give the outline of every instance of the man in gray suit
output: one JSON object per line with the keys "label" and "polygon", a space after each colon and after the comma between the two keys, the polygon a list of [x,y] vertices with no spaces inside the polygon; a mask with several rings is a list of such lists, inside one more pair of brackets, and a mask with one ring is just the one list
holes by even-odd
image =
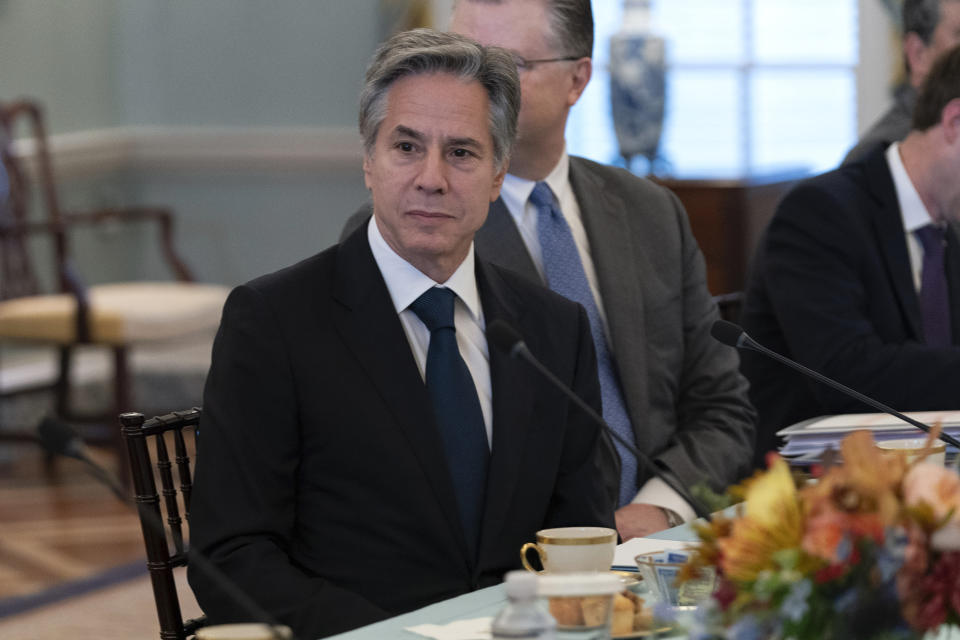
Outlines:
{"label": "man in gray suit", "polygon": [[[747,383],[738,371],[738,354],[710,338],[709,330],[718,314],[706,287],[704,262],[680,202],[670,191],[624,171],[567,155],[564,137],[567,116],[592,76],[593,20],[589,0],[459,0],[454,9],[450,30],[511,50],[519,67],[522,97],[518,135],[500,197],[492,205],[486,222],[475,237],[477,252],[490,261],[525,275],[583,304],[590,318],[598,354],[604,418],[622,432],[661,469],[671,474],[687,489],[704,482],[716,491],[741,478],[751,465],[755,414],[747,398]],[[618,444],[622,467],[617,527],[623,539],[646,535],[690,519],[695,513],[688,503]],[[347,227],[357,226],[363,218],[358,213]]]}
{"label": "man in gray suit", "polygon": [[903,41],[904,62],[908,80],[896,90],[893,104],[862,136],[854,148],[849,151],[841,164],[845,165],[862,160],[875,150],[888,147],[891,143],[905,139],[910,130],[918,90],[938,56],[960,42],[960,0],[904,0],[902,9]]}

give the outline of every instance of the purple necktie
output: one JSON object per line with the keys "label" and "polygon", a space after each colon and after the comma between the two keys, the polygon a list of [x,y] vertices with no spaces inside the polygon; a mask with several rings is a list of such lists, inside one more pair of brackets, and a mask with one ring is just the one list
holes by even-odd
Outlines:
{"label": "purple necktie", "polygon": [[914,231],[924,250],[922,265],[920,303],[925,344],[932,346],[948,346],[952,344],[950,311],[944,259],[945,239],[946,228],[933,224],[929,224]]}

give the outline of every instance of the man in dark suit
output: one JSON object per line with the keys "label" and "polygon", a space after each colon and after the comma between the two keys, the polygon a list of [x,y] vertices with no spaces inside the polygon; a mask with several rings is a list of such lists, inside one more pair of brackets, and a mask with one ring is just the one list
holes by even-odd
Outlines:
{"label": "man in dark suit", "polygon": [[[512,325],[542,362],[595,407],[600,403],[595,357],[584,310],[573,303],[473,256],[473,237],[498,193],[515,131],[520,92],[515,67],[507,53],[449,34],[418,30],[394,37],[375,54],[361,98],[360,128],[365,144],[364,174],[374,200],[374,218],[340,244],[300,263],[237,288],[225,306],[205,393],[191,525],[192,543],[263,608],[304,638],[333,634],[501,581],[505,571],[519,566],[519,547],[546,526],[613,525],[613,482],[604,485],[604,470],[616,466],[614,452],[598,427],[531,369],[488,346],[483,330],[497,319]],[[188,576],[202,607],[213,622],[247,619],[252,615],[193,567]]]}
{"label": "man in dark suit", "polygon": [[[718,316],[706,286],[704,261],[681,204],[671,192],[631,173],[567,155],[564,134],[569,109],[577,102],[592,73],[593,19],[589,0],[459,0],[454,8],[450,30],[510,50],[519,66],[522,97],[518,136],[500,198],[491,205],[488,219],[476,236],[477,254],[579,301],[588,311],[597,348],[605,418],[659,467],[688,489],[704,482],[718,491],[741,478],[751,465],[754,412],[747,399],[747,383],[738,371],[738,354],[713,340],[708,331]],[[694,517],[694,511],[687,502],[618,444],[623,461],[617,527],[623,539],[645,535]],[[571,263],[578,271],[579,286],[570,277]],[[360,213],[347,224],[349,229],[365,218]],[[548,226],[561,218],[562,234]]]}
{"label": "man in dark suit", "polygon": [[[746,330],[761,343],[898,410],[960,409],[957,382],[960,378],[960,256],[957,231],[960,214],[960,48],[954,48],[934,65],[918,98],[912,132],[903,140],[856,163],[800,183],[780,204],[757,250],[742,318]],[[823,414],[868,411],[868,407],[756,354],[745,353],[742,367],[752,383],[751,393],[759,413],[758,454],[777,446],[776,431],[800,420]]]}
{"label": "man in dark suit", "polygon": [[844,165],[861,160],[877,149],[885,149],[893,142],[902,140],[910,131],[918,89],[922,84],[934,62],[942,53],[960,43],[960,0],[904,0],[901,13],[903,33],[902,45],[906,76],[906,82],[896,90],[893,104],[862,136],[854,148],[849,151],[843,161]]}

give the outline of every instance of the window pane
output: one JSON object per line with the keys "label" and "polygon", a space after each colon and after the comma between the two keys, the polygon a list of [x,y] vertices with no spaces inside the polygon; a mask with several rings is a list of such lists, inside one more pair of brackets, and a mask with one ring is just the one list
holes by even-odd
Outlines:
{"label": "window pane", "polygon": [[853,65],[857,63],[857,2],[831,0],[754,0],[753,32],[754,40],[754,60],[755,64],[784,63],[836,63]]}
{"label": "window pane", "polygon": [[676,70],[668,74],[667,91],[667,116],[661,146],[661,153],[669,164],[667,173],[684,177],[734,175],[742,173],[743,161],[740,145],[744,133],[741,129],[739,114],[740,92],[738,86],[738,74],[733,71]]}
{"label": "window pane", "polygon": [[837,165],[854,141],[856,132],[855,75],[851,69],[816,69],[799,71],[756,71],[751,82],[751,106],[754,131],[751,147],[754,171],[766,172],[801,168],[817,171],[827,170]]}
{"label": "window pane", "polygon": [[[825,170],[835,165],[855,140],[856,89],[854,75],[857,59],[857,0],[651,0],[653,29],[668,39],[668,78],[667,113],[660,153],[668,163],[657,170],[677,177],[722,176],[795,169]],[[597,29],[594,77],[578,104],[573,108],[566,135],[570,152],[604,162],[619,162],[619,154],[610,114],[608,68],[609,36],[620,28],[623,2],[619,0],[593,2]]]}
{"label": "window pane", "polygon": [[654,0],[652,7],[653,30],[667,39],[668,63],[717,63],[736,64],[744,61],[744,23],[742,0]]}

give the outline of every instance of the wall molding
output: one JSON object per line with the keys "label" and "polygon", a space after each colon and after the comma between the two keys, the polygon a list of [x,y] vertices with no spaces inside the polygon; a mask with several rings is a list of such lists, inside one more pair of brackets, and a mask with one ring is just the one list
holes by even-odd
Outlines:
{"label": "wall molding", "polygon": [[[208,171],[246,171],[267,172],[359,170],[362,160],[362,146],[357,129],[345,127],[204,127],[134,125],[110,128],[86,130],[52,135],[49,139],[50,151],[58,178],[88,177],[123,169],[185,172]],[[14,141],[13,152],[29,161],[35,154],[35,140],[28,138]]]}

